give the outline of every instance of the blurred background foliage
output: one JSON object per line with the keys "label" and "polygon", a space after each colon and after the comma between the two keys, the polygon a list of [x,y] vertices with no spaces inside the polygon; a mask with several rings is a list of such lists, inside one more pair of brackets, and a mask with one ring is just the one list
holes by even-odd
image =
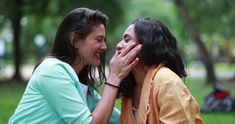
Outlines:
{"label": "blurred background foliage", "polygon": [[[120,0],[72,0],[68,1],[64,0],[42,0],[38,1],[28,0],[0,0],[0,43],[2,47],[0,51],[1,63],[1,68],[5,67],[3,63],[12,65],[14,69],[13,79],[22,80],[21,72],[20,70],[22,65],[27,64],[34,64],[49,52],[53,42],[57,28],[65,15],[71,10],[78,7],[87,7],[99,10],[107,14],[110,19],[107,32],[107,43],[108,47],[107,56],[107,64],[112,55],[116,45],[122,38],[122,34],[127,26],[134,18],[141,17],[152,17],[162,20],[169,28],[178,40],[179,42],[179,47],[185,59],[185,64],[201,63],[207,72],[207,76],[209,82],[213,83],[217,81],[217,77],[213,77],[214,73],[214,63],[226,63],[232,65],[234,64],[235,48],[234,36],[235,18],[234,0],[225,0],[221,1],[213,0],[130,0],[126,1]],[[191,28],[185,24],[182,15],[180,15],[178,3],[180,3],[186,13],[191,21],[191,25],[195,27],[196,33],[200,41],[196,41],[193,37],[195,33],[190,31],[187,27]],[[204,54],[207,56],[199,56]],[[211,78],[210,74],[213,74]]]}
{"label": "blurred background foliage", "polygon": [[[65,15],[71,10],[78,7],[87,7],[101,11],[109,16],[109,21],[107,33],[107,42],[108,48],[106,60],[107,65],[112,56],[116,45],[122,38],[123,32],[132,20],[139,17],[151,17],[162,20],[167,25],[178,41],[178,45],[188,68],[195,71],[204,70],[197,72],[200,76],[204,71],[206,76],[201,78],[189,77],[186,83],[192,93],[198,101],[201,106],[203,103],[203,95],[208,94],[216,83],[227,87],[228,90],[233,91],[235,84],[235,34],[234,30],[235,26],[235,0],[130,0],[126,1],[122,0],[37,0],[0,0],[0,89],[0,123],[5,123],[13,112],[24,90],[26,84],[22,77],[26,72],[22,70],[23,66],[28,65],[34,66],[42,58],[49,52],[52,46],[57,28]],[[234,123],[234,115],[230,114],[217,113],[209,115],[202,114],[205,122],[213,124],[214,122],[230,124]],[[8,76],[4,70],[10,67],[13,72]],[[205,86],[205,82],[213,84],[209,88]],[[220,77],[229,77],[228,80]],[[116,106],[120,108],[120,103]],[[224,83],[228,81],[233,83]],[[216,122],[214,117],[216,117]]]}

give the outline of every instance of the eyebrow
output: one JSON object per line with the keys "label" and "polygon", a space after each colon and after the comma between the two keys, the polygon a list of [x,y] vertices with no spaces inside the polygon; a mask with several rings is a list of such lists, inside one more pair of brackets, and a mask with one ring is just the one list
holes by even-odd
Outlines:
{"label": "eyebrow", "polygon": [[101,35],[97,35],[96,38],[105,38],[105,36]]}
{"label": "eyebrow", "polygon": [[123,38],[126,39],[124,38],[130,37],[129,34],[124,34]]}

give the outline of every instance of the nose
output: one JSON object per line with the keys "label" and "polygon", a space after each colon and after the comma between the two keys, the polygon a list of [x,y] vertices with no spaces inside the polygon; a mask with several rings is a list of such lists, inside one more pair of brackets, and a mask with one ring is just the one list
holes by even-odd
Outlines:
{"label": "nose", "polygon": [[121,51],[119,50],[123,49],[123,40],[119,42],[116,47],[116,50]]}
{"label": "nose", "polygon": [[101,47],[100,48],[104,51],[108,50],[107,49],[107,46],[105,42],[102,42]]}

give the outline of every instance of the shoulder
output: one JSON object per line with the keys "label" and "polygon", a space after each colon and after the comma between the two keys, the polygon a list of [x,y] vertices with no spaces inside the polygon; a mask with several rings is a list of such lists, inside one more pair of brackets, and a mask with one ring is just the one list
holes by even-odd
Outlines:
{"label": "shoulder", "polygon": [[154,78],[154,90],[156,93],[159,92],[163,92],[167,93],[166,92],[173,95],[176,93],[184,95],[189,95],[190,93],[188,89],[181,78],[175,73],[173,71],[166,67],[164,67],[160,69],[156,74]]}
{"label": "shoulder", "polygon": [[158,82],[158,84],[161,83],[177,82],[182,82],[181,78],[175,73],[173,71],[166,67],[161,67],[163,68],[160,68],[158,72],[155,74],[154,78],[154,82]]}
{"label": "shoulder", "polygon": [[75,72],[71,66],[69,64],[55,58],[48,58],[44,60],[43,60],[35,70],[33,75],[39,77],[43,76],[43,77],[47,76],[45,77],[56,77],[65,78],[69,77],[73,79],[73,80],[77,80],[77,76]]}
{"label": "shoulder", "polygon": [[43,60],[41,64],[35,69],[35,72],[42,71],[42,72],[53,73],[59,73],[65,71],[69,72],[73,72],[74,71],[72,67],[69,64],[55,58],[48,58],[44,60]]}
{"label": "shoulder", "polygon": [[[37,67],[39,68],[43,68],[47,70],[51,70],[59,68],[63,68],[68,70],[72,70],[72,68],[69,64],[62,61],[58,59],[54,58],[48,58],[42,61],[42,63]],[[52,68],[54,69],[51,69]]]}

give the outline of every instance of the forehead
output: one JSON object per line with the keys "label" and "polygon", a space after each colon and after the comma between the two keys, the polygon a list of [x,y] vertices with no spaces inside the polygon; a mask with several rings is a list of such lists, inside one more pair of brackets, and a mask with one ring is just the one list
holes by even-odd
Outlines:
{"label": "forehead", "polygon": [[105,28],[103,24],[96,24],[98,25],[93,25],[92,27],[92,31],[97,31],[97,32],[101,31],[105,31]]}
{"label": "forehead", "polygon": [[95,25],[92,27],[92,31],[91,31],[90,35],[100,35],[105,36],[105,28],[103,24],[98,24],[100,25]]}
{"label": "forehead", "polygon": [[128,35],[135,36],[134,25],[133,24],[129,26],[128,26],[123,35],[123,37],[130,36]]}

